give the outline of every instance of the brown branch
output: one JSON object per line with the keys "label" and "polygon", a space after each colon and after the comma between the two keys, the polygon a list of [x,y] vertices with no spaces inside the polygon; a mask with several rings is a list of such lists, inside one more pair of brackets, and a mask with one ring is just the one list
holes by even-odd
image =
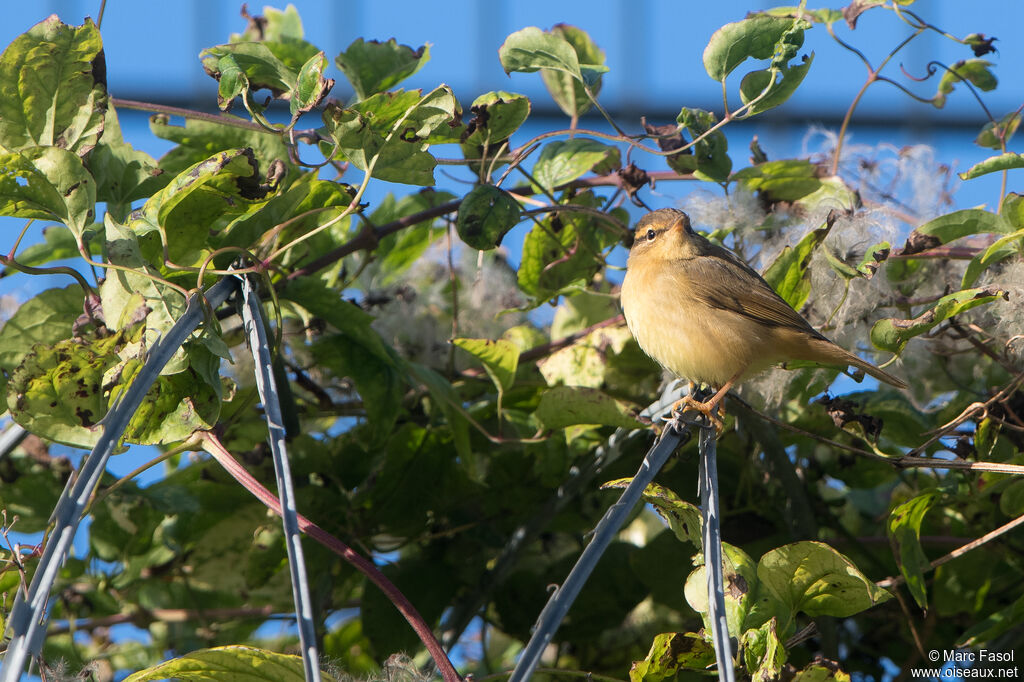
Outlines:
{"label": "brown branch", "polygon": [[[228,619],[268,618],[276,613],[272,605],[260,607],[205,609],[192,610],[188,609],[152,609],[131,613],[122,613],[75,622],[74,630],[89,630],[121,624],[130,623],[143,628],[152,622],[180,623],[202,619],[213,619],[217,620]],[[64,634],[72,631],[72,622],[50,626],[48,635]]]}
{"label": "brown branch", "polygon": [[911,456],[910,455],[892,459],[893,464],[899,468],[918,468],[951,469],[979,471],[1018,475],[1024,475],[1024,465],[1020,465],[992,462],[976,462],[960,459],[942,460],[934,458]]}
{"label": "brown branch", "polygon": [[[426,220],[456,212],[461,204],[462,199],[458,199],[399,219],[368,231],[364,231],[344,244],[323,255],[304,266],[293,271],[287,276],[286,281],[312,274],[357,251],[374,247],[381,238]],[[622,179],[616,172],[606,175],[576,180],[555,188],[555,190],[604,186],[622,187]],[[683,176],[673,171],[659,171],[647,174],[654,180],[682,180],[693,179],[689,176]],[[532,194],[532,188],[525,186],[509,190],[512,194]]]}
{"label": "brown branch", "polygon": [[[931,562],[929,570],[934,569],[971,551],[1024,524],[1024,515],[1021,515],[1000,527],[970,542]],[[905,582],[905,578],[901,575],[896,577],[890,577],[877,582],[876,585],[886,589],[897,586]]]}
{"label": "brown branch", "polygon": [[119,108],[152,112],[183,117],[187,119],[196,119],[267,134],[274,134],[258,124],[243,119],[167,105],[111,97],[109,101]]}
{"label": "brown branch", "polygon": [[[360,555],[334,536],[300,514],[298,520],[300,530],[340,556],[382,590],[413,628],[429,652],[446,682],[462,682],[460,677],[429,626],[404,594],[368,560]],[[202,438],[203,446],[226,471],[274,513],[281,517],[280,501],[235,460],[212,433],[203,433]]]}

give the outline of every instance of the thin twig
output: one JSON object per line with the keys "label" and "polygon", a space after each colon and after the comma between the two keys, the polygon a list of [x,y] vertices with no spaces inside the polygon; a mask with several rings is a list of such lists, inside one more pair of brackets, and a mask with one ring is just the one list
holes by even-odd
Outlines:
{"label": "thin twig", "polygon": [[[959,557],[971,551],[1024,524],[1024,515],[1021,515],[1000,527],[966,544],[931,562],[929,570],[934,569]],[[905,582],[905,578],[901,575],[887,578],[875,583],[880,587],[888,589],[899,585]]]}

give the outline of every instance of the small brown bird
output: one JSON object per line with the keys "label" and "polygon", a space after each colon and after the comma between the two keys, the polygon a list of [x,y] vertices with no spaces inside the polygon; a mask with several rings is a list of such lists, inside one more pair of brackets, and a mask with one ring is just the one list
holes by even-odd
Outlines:
{"label": "small brown bird", "polygon": [[787,361],[806,361],[844,367],[853,365],[881,381],[903,389],[906,383],[843,349],[815,330],[756,272],[731,251],[713,244],[692,229],[688,214],[674,209],[659,209],[644,216],[637,225],[621,291],[621,302],[629,329],[643,350],[666,369],[698,386],[703,383],[719,389],[715,395],[702,404],[688,395],[676,405],[697,409],[720,427],[720,423],[713,412],[733,385],[773,365]]}

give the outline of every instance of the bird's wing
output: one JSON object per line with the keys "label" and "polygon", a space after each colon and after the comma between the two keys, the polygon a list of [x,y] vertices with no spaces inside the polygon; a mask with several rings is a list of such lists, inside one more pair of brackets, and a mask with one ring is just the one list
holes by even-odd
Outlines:
{"label": "bird's wing", "polygon": [[687,284],[694,297],[709,306],[734,312],[766,325],[809,332],[815,336],[820,336],[760,275],[735,255],[723,248],[708,244],[703,257],[691,258],[687,265]]}

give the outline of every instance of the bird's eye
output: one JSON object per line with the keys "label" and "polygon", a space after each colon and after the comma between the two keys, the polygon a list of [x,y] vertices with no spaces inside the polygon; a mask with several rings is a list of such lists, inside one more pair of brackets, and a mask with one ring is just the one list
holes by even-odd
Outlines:
{"label": "bird's eye", "polygon": [[646,234],[646,238],[648,241],[652,241],[656,238],[656,234],[655,230],[649,228]]}

